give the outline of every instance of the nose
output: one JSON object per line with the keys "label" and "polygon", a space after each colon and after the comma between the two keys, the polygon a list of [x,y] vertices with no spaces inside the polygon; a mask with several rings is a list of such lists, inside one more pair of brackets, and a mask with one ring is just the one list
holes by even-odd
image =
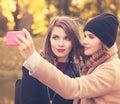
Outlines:
{"label": "nose", "polygon": [[64,41],[65,40],[61,39],[59,41],[59,46],[63,46],[64,45]]}
{"label": "nose", "polygon": [[88,43],[88,41],[86,37],[82,40],[82,44],[84,45]]}

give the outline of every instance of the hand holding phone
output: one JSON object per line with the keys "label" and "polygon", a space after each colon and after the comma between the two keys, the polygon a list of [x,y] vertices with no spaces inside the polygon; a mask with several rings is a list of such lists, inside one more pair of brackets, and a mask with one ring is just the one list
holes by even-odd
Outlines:
{"label": "hand holding phone", "polygon": [[18,46],[18,45],[14,39],[14,36],[15,38],[17,34],[18,36],[18,34],[24,36],[25,38],[25,34],[24,31],[8,31],[7,33],[6,40],[6,44],[9,46]]}

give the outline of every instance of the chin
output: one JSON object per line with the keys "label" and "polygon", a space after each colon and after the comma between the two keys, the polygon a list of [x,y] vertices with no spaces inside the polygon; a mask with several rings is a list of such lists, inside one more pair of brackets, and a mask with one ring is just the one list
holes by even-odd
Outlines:
{"label": "chin", "polygon": [[83,53],[87,56],[91,56],[92,54],[87,52]]}

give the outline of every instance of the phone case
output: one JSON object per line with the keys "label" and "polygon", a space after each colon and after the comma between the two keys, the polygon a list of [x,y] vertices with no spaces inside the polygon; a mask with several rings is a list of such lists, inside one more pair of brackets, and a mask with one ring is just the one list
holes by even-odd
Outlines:
{"label": "phone case", "polygon": [[9,46],[18,46],[18,45],[14,39],[14,36],[15,38],[17,34],[19,34],[23,36],[25,36],[24,32],[22,31],[8,31],[6,37],[6,44]]}

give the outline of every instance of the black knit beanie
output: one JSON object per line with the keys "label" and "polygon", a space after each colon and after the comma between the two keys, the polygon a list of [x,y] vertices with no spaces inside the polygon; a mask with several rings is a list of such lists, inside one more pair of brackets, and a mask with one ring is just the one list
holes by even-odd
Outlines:
{"label": "black knit beanie", "polygon": [[97,16],[88,22],[85,26],[83,30],[84,32],[85,30],[89,31],[95,35],[109,48],[115,43],[117,35],[118,25],[118,21],[116,17],[117,16],[115,16],[112,14],[107,13],[103,13],[103,14]]}

